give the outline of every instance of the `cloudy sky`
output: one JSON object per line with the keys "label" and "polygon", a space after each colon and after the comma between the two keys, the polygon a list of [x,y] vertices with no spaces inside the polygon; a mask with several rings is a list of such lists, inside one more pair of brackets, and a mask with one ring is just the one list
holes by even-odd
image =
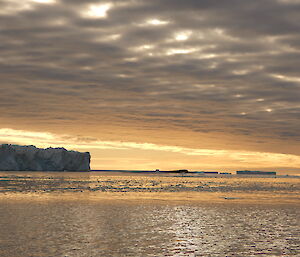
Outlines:
{"label": "cloudy sky", "polygon": [[92,153],[92,169],[168,169],[187,168],[191,170],[218,170],[257,169],[300,172],[300,0],[294,0],[138,0],[117,0],[113,1],[87,0],[0,0],[0,143],[32,144],[43,147],[52,146],[62,146]]}

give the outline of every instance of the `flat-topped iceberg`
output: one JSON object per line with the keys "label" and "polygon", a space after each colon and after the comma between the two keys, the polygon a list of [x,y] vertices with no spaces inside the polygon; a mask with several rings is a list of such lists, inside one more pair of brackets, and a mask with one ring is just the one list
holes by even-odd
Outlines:
{"label": "flat-topped iceberg", "polygon": [[75,151],[68,151],[63,148],[45,148],[47,149],[38,148],[32,145],[28,146],[23,146],[7,144],[2,144],[0,147],[0,170],[3,171],[90,171],[90,152],[85,152],[83,153]]}

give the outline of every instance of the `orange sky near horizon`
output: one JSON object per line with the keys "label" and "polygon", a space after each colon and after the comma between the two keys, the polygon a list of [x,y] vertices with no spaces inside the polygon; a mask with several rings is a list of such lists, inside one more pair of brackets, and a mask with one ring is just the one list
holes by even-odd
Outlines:
{"label": "orange sky near horizon", "polygon": [[275,170],[281,174],[299,174],[300,156],[289,154],[283,154],[263,152],[228,150],[199,149],[168,145],[161,145],[150,143],[141,143],[121,141],[107,141],[93,140],[90,138],[80,138],[66,134],[62,135],[42,132],[36,132],[20,130],[6,129],[0,129],[0,142],[5,142],[14,144],[29,145],[33,144],[41,148],[52,147],[64,147],[69,150],[77,150],[82,152],[89,151],[91,154],[91,169],[155,170],[156,169],[166,170],[175,169],[185,169],[197,171],[203,170],[232,171],[247,169],[258,170]]}

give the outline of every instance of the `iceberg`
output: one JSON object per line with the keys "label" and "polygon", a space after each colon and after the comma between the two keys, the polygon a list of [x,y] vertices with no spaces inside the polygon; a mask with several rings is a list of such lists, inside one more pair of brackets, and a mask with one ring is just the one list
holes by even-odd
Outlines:
{"label": "iceberg", "polygon": [[85,152],[69,151],[64,148],[52,148],[52,147],[44,149],[42,148],[38,148],[32,145],[27,146],[23,146],[7,144],[2,144],[0,147],[0,171],[90,171],[90,152]]}

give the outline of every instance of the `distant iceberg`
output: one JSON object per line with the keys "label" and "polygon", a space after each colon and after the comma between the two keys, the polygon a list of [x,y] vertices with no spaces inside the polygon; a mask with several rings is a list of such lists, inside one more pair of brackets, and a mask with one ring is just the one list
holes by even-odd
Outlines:
{"label": "distant iceberg", "polygon": [[85,152],[83,153],[75,151],[68,151],[63,148],[45,148],[47,149],[38,148],[32,145],[28,146],[23,146],[7,144],[2,144],[0,147],[0,171],[90,171],[90,152]]}

